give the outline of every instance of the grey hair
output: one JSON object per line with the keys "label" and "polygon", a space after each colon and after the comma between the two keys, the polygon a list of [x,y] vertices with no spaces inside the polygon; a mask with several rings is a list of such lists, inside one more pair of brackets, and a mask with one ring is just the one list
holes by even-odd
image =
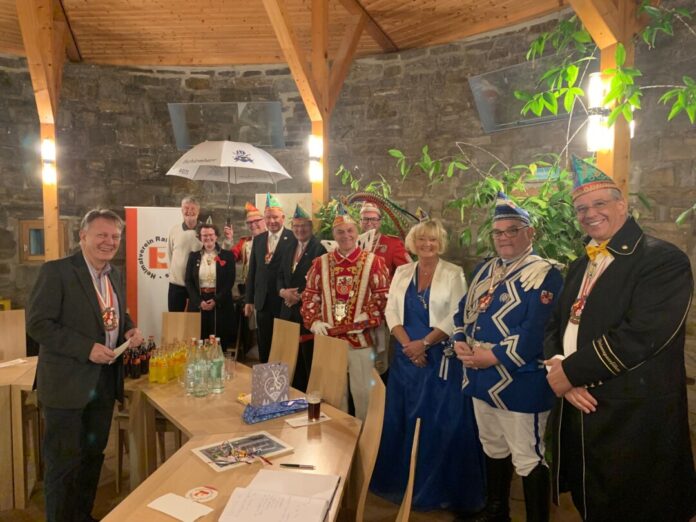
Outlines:
{"label": "grey hair", "polygon": [[193,196],[191,195],[186,195],[181,201],[181,206],[183,206],[186,204],[191,204],[195,205],[200,208],[200,204],[198,200]]}
{"label": "grey hair", "polygon": [[608,188],[609,192],[612,199],[617,200],[621,200],[623,199],[623,195],[619,189],[617,188]]}
{"label": "grey hair", "polygon": [[113,211],[109,209],[92,209],[86,213],[81,222],[80,227],[80,231],[86,231],[91,223],[95,220],[100,218],[112,221],[116,225],[119,230],[123,230],[125,226],[123,219]]}

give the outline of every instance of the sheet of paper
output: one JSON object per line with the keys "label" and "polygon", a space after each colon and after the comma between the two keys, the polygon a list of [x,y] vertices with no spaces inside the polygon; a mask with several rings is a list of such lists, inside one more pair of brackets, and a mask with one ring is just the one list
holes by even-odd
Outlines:
{"label": "sheet of paper", "polygon": [[0,368],[8,367],[26,363],[28,361],[27,360],[19,358],[20,359],[16,359],[0,363]]}
{"label": "sheet of paper", "polygon": [[116,360],[119,356],[123,354],[123,352],[127,349],[129,344],[129,340],[126,340],[123,344],[119,346],[115,349],[114,350],[115,357],[112,362]]}
{"label": "sheet of paper", "polygon": [[336,475],[309,473],[300,471],[284,470],[261,469],[247,487],[249,489],[300,497],[313,498],[318,498],[330,503],[335,493],[340,477]]}
{"label": "sheet of paper", "polygon": [[332,419],[329,416],[322,412],[319,419],[314,421],[309,421],[306,413],[300,416],[293,417],[285,419],[286,423],[295,428],[311,425],[330,420]]}
{"label": "sheet of paper", "polygon": [[324,520],[329,505],[325,500],[316,498],[306,498],[244,488],[236,488],[232,494],[220,517],[218,522],[279,522],[320,522]]}
{"label": "sheet of paper", "polygon": [[170,493],[160,497],[148,504],[148,507],[157,510],[183,522],[193,522],[199,518],[204,516],[213,511],[213,509],[175,494]]}

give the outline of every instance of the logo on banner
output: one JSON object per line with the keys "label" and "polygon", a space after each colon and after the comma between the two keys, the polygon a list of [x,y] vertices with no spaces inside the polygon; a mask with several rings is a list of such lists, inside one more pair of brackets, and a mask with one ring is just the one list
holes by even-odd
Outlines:
{"label": "logo on banner", "polygon": [[157,235],[145,239],[139,247],[138,252],[138,264],[142,272],[148,277],[152,279],[161,279],[168,278],[167,243],[167,238]]}

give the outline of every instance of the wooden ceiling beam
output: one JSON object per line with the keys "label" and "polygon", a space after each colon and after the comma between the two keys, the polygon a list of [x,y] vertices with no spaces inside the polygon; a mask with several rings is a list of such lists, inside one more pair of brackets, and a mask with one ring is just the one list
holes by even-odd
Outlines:
{"label": "wooden ceiling beam", "polygon": [[322,114],[325,116],[329,114],[329,75],[328,46],[329,36],[328,32],[329,12],[328,0],[312,0],[312,24],[311,28],[312,66],[312,74],[320,95]]}
{"label": "wooden ceiling beam", "polygon": [[268,16],[303,101],[311,121],[319,121],[323,119],[324,115],[322,111],[321,95],[311,74],[303,51],[300,46],[289,19],[285,5],[283,0],[263,0],[264,7]]}
{"label": "wooden ceiling beam", "polygon": [[82,57],[79,48],[63,5],[62,0],[58,0],[55,4],[54,9],[54,19],[55,23],[61,23],[65,24],[66,42],[66,51],[68,59],[72,62],[82,62]]}
{"label": "wooden ceiling beam", "polygon": [[345,9],[354,16],[366,16],[366,25],[365,30],[380,46],[384,52],[394,52],[399,51],[399,48],[391,38],[366,10],[358,0],[340,0]]}
{"label": "wooden ceiling beam", "polygon": [[60,21],[56,22],[54,18],[53,0],[16,0],[17,15],[22,35],[27,62],[32,82],[40,123],[45,124],[54,124],[57,113],[62,72],[66,54],[66,25]]}
{"label": "wooden ceiling beam", "polygon": [[619,10],[613,2],[606,0],[568,0],[571,6],[600,49],[603,49],[622,41],[624,27],[623,21],[620,17]]}
{"label": "wooden ceiling beam", "polygon": [[344,82],[348,74],[363,31],[367,23],[367,15],[363,13],[354,17],[349,25],[347,25],[337,54],[333,62],[331,69],[331,74],[329,86],[329,112],[331,113],[337,101]]}

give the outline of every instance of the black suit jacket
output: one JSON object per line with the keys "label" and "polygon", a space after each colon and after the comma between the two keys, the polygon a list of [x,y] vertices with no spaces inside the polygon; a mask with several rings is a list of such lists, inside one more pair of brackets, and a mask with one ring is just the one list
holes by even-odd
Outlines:
{"label": "black suit jacket", "polygon": [[[235,260],[234,256],[230,251],[224,250],[220,250],[217,255],[224,264],[216,260],[216,291],[214,297],[217,308],[223,308],[232,304],[232,288],[235,278]],[[185,274],[185,281],[189,299],[188,312],[196,312],[200,311],[200,284],[199,275],[202,256],[202,250],[189,253]]]}
{"label": "black suit jacket", "polygon": [[[94,343],[106,343],[106,338],[98,300],[91,276],[82,252],[64,258],[46,263],[42,266],[28,303],[27,320],[27,333],[40,344],[37,372],[37,385],[39,401],[46,406],[56,408],[82,408],[88,403],[96,389],[103,366],[89,361],[89,356]],[[118,298],[119,312],[118,345],[124,341],[124,333],[135,326],[126,312],[126,301],[123,281],[119,272],[113,266],[109,277]],[[113,363],[116,374],[116,396],[120,401],[123,397],[123,375],[122,356]]]}
{"label": "black suit jacket", "polygon": [[[306,275],[314,259],[326,253],[326,249],[316,237],[312,236],[309,241],[302,257],[293,272],[292,267],[297,246],[297,241],[294,247],[285,251],[279,267],[277,286],[278,291],[284,288],[298,288],[299,294],[304,291],[306,284]],[[283,303],[281,307],[280,318],[283,319],[302,323],[300,313],[301,301],[292,307],[288,307]]]}
{"label": "black suit jacket", "polygon": [[265,256],[267,251],[268,231],[258,235],[253,240],[246,285],[245,304],[253,303],[256,310],[263,310],[266,303],[266,297],[269,293],[275,295],[277,291],[276,283],[281,260],[287,250],[294,250],[297,241],[290,230],[284,227],[273,256],[269,264],[265,264]]}

